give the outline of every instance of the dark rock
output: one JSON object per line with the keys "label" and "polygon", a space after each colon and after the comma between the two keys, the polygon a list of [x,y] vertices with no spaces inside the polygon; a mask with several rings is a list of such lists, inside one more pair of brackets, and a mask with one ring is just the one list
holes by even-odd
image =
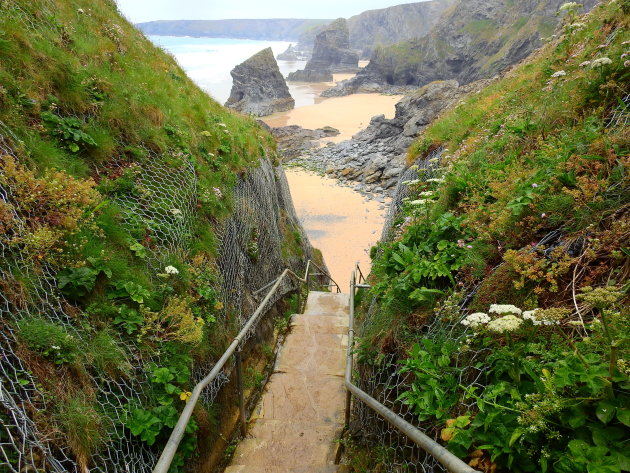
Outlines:
{"label": "dark rock", "polygon": [[278,151],[282,158],[286,160],[295,158],[303,155],[313,148],[319,146],[318,141],[324,138],[335,136],[339,134],[339,130],[328,126],[314,130],[306,129],[296,125],[273,128],[272,133],[278,144]]}
{"label": "dark rock", "polygon": [[259,116],[269,115],[275,112],[289,110],[295,106],[295,101],[291,96],[287,85],[279,69],[270,47],[261,51],[244,62],[236,66],[231,72],[233,79],[233,85],[230,96],[225,105],[230,108],[244,113]]}
{"label": "dark rock", "polygon": [[306,65],[304,70],[297,71],[289,74],[288,81],[302,81],[313,82],[332,81],[332,72],[354,72],[358,70],[358,54],[350,49],[348,24],[345,19],[341,18],[332,23],[325,29],[316,36],[312,57]]}

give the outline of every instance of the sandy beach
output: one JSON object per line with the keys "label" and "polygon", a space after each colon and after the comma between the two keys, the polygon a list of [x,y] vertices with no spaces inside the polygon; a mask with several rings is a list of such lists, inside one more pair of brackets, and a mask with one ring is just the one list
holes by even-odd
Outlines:
{"label": "sandy beach", "polygon": [[298,108],[285,112],[280,112],[263,119],[269,126],[278,127],[290,125],[299,125],[305,128],[312,129],[320,128],[324,126],[331,126],[341,131],[340,135],[324,140],[324,142],[339,142],[349,139],[355,134],[368,126],[371,118],[376,115],[383,114],[388,118],[393,118],[395,113],[395,105],[403,96],[398,96],[375,94],[355,94],[347,96],[322,99],[317,104]]}
{"label": "sandy beach", "polygon": [[[374,200],[370,200],[348,187],[340,185],[336,180],[295,168],[287,168],[286,173],[296,210],[313,246],[321,250],[332,276],[341,286],[343,291],[348,291],[349,277],[357,260],[366,274],[370,268],[369,249],[379,240],[388,206]],[[300,97],[313,97],[310,105],[298,106],[290,111],[277,113],[262,119],[272,127],[296,125],[311,129],[332,126],[340,131],[340,135],[322,140],[322,144],[329,142],[341,142],[367,127],[373,116],[383,114],[388,118],[394,118],[395,104],[403,97],[377,94],[355,94],[343,97],[323,98],[318,94],[340,81],[350,78],[354,74],[333,74],[334,81],[327,83],[290,83],[292,94],[298,91]]]}
{"label": "sandy beach", "polygon": [[355,263],[359,261],[363,272],[369,271],[370,266],[369,249],[379,240],[386,210],[378,208],[383,205],[374,200],[368,200],[358,193],[347,187],[340,186],[336,180],[298,169],[290,168],[286,172],[296,210],[313,246],[322,251],[332,277],[339,283],[344,293],[348,291],[349,279]]}

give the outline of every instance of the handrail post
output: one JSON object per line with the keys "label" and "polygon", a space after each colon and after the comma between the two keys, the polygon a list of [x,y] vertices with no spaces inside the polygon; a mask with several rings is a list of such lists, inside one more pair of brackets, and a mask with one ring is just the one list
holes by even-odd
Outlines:
{"label": "handrail post", "polygon": [[[356,271],[353,271],[351,275],[350,284],[350,295],[349,304],[350,308],[349,319],[347,356],[345,377],[347,383],[352,381],[353,355],[354,322],[355,298]],[[349,427],[350,423],[352,395],[351,391],[347,388],[346,393],[345,418],[345,425]]]}
{"label": "handrail post", "polygon": [[235,352],[236,368],[237,382],[237,386],[239,401],[239,406],[240,428],[242,437],[245,437],[247,433],[247,426],[245,406],[245,398],[243,378],[242,361],[242,353],[240,349]]}

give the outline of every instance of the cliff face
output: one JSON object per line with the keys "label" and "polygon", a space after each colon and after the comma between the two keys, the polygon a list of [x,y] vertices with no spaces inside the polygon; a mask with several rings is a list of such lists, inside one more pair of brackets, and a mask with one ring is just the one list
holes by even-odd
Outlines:
{"label": "cliff face", "polygon": [[256,116],[266,116],[278,111],[291,110],[295,105],[295,101],[291,96],[287,85],[275,59],[271,48],[266,48],[235,67],[231,72],[233,83],[231,94],[225,105],[229,108],[248,114]]}
{"label": "cliff face", "polygon": [[302,34],[319,26],[327,25],[332,20],[318,19],[240,19],[236,20],[167,20],[138,23],[137,27],[146,34],[155,35],[205,37],[246,39],[280,41],[294,41],[300,38]]}
{"label": "cliff face", "polygon": [[329,25],[316,36],[312,57],[308,62],[304,70],[294,72],[289,75],[288,80],[293,81],[306,81],[311,82],[328,81],[332,80],[332,72],[357,70],[358,66],[358,54],[350,49],[349,32],[347,21],[341,17]]}
{"label": "cliff face", "polygon": [[351,47],[361,51],[361,56],[369,58],[377,46],[384,46],[415,38],[420,38],[428,34],[444,12],[456,0],[436,0],[424,2],[405,4],[382,9],[367,11],[348,19]]}
{"label": "cliff face", "polygon": [[[547,0],[543,1],[527,0],[515,2],[508,0],[467,0],[457,2],[446,11],[430,33],[423,38],[403,42],[375,50],[368,65],[357,76],[328,94],[333,95],[343,95],[356,92],[363,87],[374,88],[375,84],[381,86],[420,86],[436,80],[454,79],[464,84],[480,79],[491,77],[508,66],[519,62],[541,45],[540,37],[550,37],[561,19],[556,12],[564,2],[560,0]],[[583,1],[586,11],[596,4],[596,0]]]}
{"label": "cliff face", "polygon": [[[0,3],[0,226],[0,471],[54,471],[76,473],[107,471],[150,473],[193,386],[222,352],[260,301],[253,293],[288,267],[298,273],[313,251],[295,215],[282,169],[274,167],[273,138],[251,119],[227,111],[196,86],[170,56],[155,46],[119,15],[112,0],[16,0]],[[180,471],[201,440],[213,435],[206,403],[200,403],[171,470]],[[285,295],[294,288],[287,281],[277,296]],[[203,395],[210,404],[219,384]]]}

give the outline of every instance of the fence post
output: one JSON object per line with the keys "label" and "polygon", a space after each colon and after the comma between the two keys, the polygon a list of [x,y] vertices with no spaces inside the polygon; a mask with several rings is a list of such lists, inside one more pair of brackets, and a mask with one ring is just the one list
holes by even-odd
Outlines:
{"label": "fence post", "polygon": [[247,432],[247,428],[245,406],[245,399],[243,383],[242,362],[241,350],[235,352],[236,365],[237,377],[237,387],[239,399],[239,405],[241,430],[241,434],[244,438]]}

